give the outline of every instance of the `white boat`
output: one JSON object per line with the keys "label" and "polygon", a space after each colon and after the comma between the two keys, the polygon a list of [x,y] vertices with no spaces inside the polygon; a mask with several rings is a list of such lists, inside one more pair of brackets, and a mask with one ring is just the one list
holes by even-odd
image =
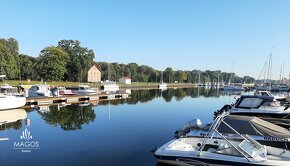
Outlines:
{"label": "white boat", "polygon": [[119,89],[119,85],[115,83],[116,82],[110,80],[110,65],[108,62],[107,73],[107,80],[103,82],[102,81],[101,90],[102,90],[106,92],[112,93],[118,91]]}
{"label": "white boat", "polygon": [[12,96],[0,94],[0,110],[4,110],[18,108],[23,107],[26,103],[26,99],[25,97],[17,96]]}
{"label": "white boat", "polygon": [[224,85],[223,88],[224,91],[244,91],[245,90],[242,86],[234,85]]}
{"label": "white boat", "polygon": [[[246,116],[228,115],[223,118],[219,120],[227,123],[242,135],[249,135],[249,136],[263,145],[266,145],[285,149],[290,150],[290,132],[289,130],[269,122],[253,116]],[[176,132],[175,135],[177,138],[182,137],[197,137],[201,138],[205,137],[208,131],[211,124],[204,124],[198,119],[194,119],[186,123],[183,129]],[[238,135],[230,129],[224,124],[222,122],[217,129],[224,137],[231,139],[240,139],[239,135]],[[214,138],[221,139],[220,135],[215,135]]]}
{"label": "white boat", "polygon": [[103,83],[101,87],[102,90],[107,91],[118,91],[119,89],[119,85],[112,81],[107,80],[104,82]]}
{"label": "white boat", "polygon": [[256,86],[255,89],[258,91],[271,91],[272,87],[267,85],[258,85],[260,86]]}
{"label": "white boat", "polygon": [[12,86],[8,84],[3,84],[5,85],[1,85],[0,88],[0,93],[4,94],[5,95],[20,96],[22,95],[19,93],[18,94],[18,90],[17,88]]}
{"label": "white boat", "polygon": [[74,93],[78,95],[96,95],[97,93],[98,92],[92,89],[87,85],[78,85],[78,87],[68,88],[65,89],[69,89]]}
{"label": "white boat", "polygon": [[275,84],[277,85],[272,85],[272,87],[271,91],[275,91],[282,92],[282,91],[287,92],[290,90],[289,86],[288,86],[285,84]]}
{"label": "white boat", "polygon": [[270,94],[272,93],[269,91],[256,91],[254,94],[254,95],[259,96],[269,96],[274,97],[274,101],[281,101],[286,100],[286,96],[282,96]]}
{"label": "white boat", "polygon": [[[262,145],[248,136],[244,136],[237,132],[236,130],[226,123],[222,121],[216,120],[211,126],[207,135],[203,138],[189,137],[191,138],[182,138],[174,139],[157,149],[155,156],[158,162],[168,164],[178,165],[182,166],[189,165],[268,165],[274,166],[272,165],[286,166],[290,165],[290,152],[280,148],[276,148]],[[240,136],[241,140],[231,140],[223,136],[217,129],[222,122],[226,125],[238,135]],[[212,137],[217,134],[223,139],[216,139]],[[224,117],[222,115],[217,117],[218,119]]]}
{"label": "white boat", "polygon": [[246,115],[263,117],[280,118],[287,119],[285,118],[290,118],[290,112],[289,105],[287,104],[283,104],[282,105],[280,101],[274,101],[274,97],[270,96],[266,96],[248,95],[241,95],[241,97],[234,104],[230,105],[226,105],[227,107],[228,108],[223,107],[222,109],[217,112],[220,113],[224,111],[228,111],[231,113],[229,114],[238,115]]}
{"label": "white boat", "polygon": [[48,85],[44,84],[35,84],[37,85],[32,85],[28,91],[28,97],[51,97],[52,95],[51,90],[50,92],[50,87]]}
{"label": "white boat", "polygon": [[167,84],[162,82],[162,83],[158,85],[158,88],[161,89],[167,89],[168,87],[168,85]]}
{"label": "white boat", "polygon": [[54,88],[50,91],[52,91],[52,95],[55,96],[64,96],[71,95],[75,95],[77,94],[73,93],[71,89],[67,89],[64,87],[58,87]]}
{"label": "white boat", "polygon": [[158,85],[158,88],[162,90],[163,90],[167,89],[168,85],[167,84],[163,82],[163,70],[161,73],[161,84]]}

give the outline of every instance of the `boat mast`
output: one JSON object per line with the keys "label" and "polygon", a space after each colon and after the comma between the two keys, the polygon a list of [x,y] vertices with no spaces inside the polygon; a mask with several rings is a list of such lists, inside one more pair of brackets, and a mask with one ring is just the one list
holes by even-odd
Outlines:
{"label": "boat mast", "polygon": [[163,84],[163,71],[161,71],[161,84]]}
{"label": "boat mast", "polygon": [[270,87],[271,90],[271,82],[272,68],[272,50],[270,53],[268,65],[267,80],[269,80],[269,83],[268,83]]}
{"label": "boat mast", "polygon": [[107,78],[108,76],[108,81],[110,81],[110,65],[108,61],[108,69],[107,73],[108,71],[108,75]]}
{"label": "boat mast", "polygon": [[198,85],[200,85],[200,73],[202,72],[199,72],[199,73]]}

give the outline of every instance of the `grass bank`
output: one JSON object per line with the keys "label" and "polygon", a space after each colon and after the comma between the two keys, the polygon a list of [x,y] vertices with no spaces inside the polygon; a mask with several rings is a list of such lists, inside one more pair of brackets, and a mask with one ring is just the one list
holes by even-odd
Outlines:
{"label": "grass bank", "polygon": [[[0,82],[0,86],[2,84],[8,84],[13,86],[24,85],[44,84],[46,84],[52,86],[61,86],[66,87],[77,86],[81,84],[89,85],[90,86],[96,88],[100,87],[103,84],[99,83],[93,83],[75,82],[57,81],[49,81],[45,82],[37,81],[28,81],[10,80],[6,80],[2,82]],[[132,89],[153,88],[158,88],[159,83],[146,83],[134,82],[131,84],[119,84],[121,89],[125,89],[128,88]],[[168,87],[192,87],[196,86],[194,84],[186,83],[187,84],[183,83],[176,84],[178,83],[171,83],[173,84],[168,84]]]}

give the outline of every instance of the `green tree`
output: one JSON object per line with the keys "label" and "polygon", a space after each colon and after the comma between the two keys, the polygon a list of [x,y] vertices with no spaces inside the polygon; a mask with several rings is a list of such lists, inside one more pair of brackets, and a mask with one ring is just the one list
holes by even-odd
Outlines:
{"label": "green tree", "polygon": [[179,70],[175,72],[175,77],[177,81],[178,79],[178,82],[183,83],[186,79],[187,81],[187,76],[185,72],[180,70]]}
{"label": "green tree", "polygon": [[19,60],[18,43],[14,38],[10,38],[8,39],[0,39],[0,74],[5,74],[7,77],[7,79],[18,79],[19,77],[19,66],[18,68]]}
{"label": "green tree", "polygon": [[95,56],[93,50],[83,47],[80,46],[80,42],[77,40],[62,40],[58,42],[58,47],[62,48],[65,52],[67,52],[69,56],[69,60],[66,67],[67,69],[67,74],[66,74],[64,79],[70,81],[85,81],[85,80],[87,76],[87,72],[92,65],[93,64],[93,60]]}
{"label": "green tree", "polygon": [[35,67],[36,59],[33,57],[26,55],[20,54],[19,57],[20,61],[20,65],[21,79],[30,79],[35,80],[33,79],[38,79],[37,72],[35,69]]}
{"label": "green tree", "polygon": [[167,67],[163,73],[163,78],[165,83],[166,82],[171,83],[175,81],[174,78],[174,72],[172,68],[171,67]]}
{"label": "green tree", "polygon": [[47,47],[42,50],[39,57],[37,58],[36,67],[38,74],[40,77],[46,80],[62,80],[64,77],[64,75],[67,71],[66,67],[69,57],[67,53],[62,49],[57,47],[51,46],[49,47]]}

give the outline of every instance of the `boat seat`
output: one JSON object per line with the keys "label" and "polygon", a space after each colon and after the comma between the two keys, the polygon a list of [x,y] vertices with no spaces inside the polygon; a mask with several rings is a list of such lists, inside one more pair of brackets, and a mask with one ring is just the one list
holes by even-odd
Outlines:
{"label": "boat seat", "polygon": [[242,156],[235,148],[231,147],[226,147],[228,148],[220,149],[214,152],[221,154],[235,156]]}
{"label": "boat seat", "polygon": [[212,152],[217,150],[219,146],[218,145],[206,144],[203,149],[203,151],[208,151]]}

